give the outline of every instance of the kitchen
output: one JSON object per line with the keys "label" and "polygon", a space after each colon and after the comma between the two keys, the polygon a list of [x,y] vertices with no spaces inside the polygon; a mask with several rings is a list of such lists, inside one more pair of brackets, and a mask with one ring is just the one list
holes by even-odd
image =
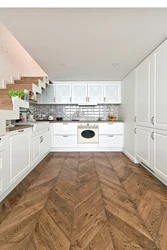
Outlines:
{"label": "kitchen", "polygon": [[[0,31],[0,54],[3,59],[0,68],[0,222],[0,245],[1,249],[100,249],[159,249],[166,250],[167,182],[166,152],[167,144],[167,118],[164,111],[167,104],[166,97],[166,74],[167,51],[166,29],[163,25],[160,31],[156,25],[156,34],[151,28],[155,20],[161,24],[166,19],[167,9],[19,9],[0,9],[1,18]],[[145,26],[132,41],[132,21],[141,27]],[[52,37],[53,41],[46,39],[51,35],[53,19],[58,34]],[[42,27],[46,22],[49,28],[44,38]],[[121,28],[122,33],[116,33],[117,27],[126,27],[127,36]],[[62,38],[69,32],[70,26],[74,37]],[[98,50],[94,47],[105,45],[105,50]],[[25,35],[24,26],[31,27]],[[96,45],[93,41],[94,37],[100,38]],[[48,16],[48,20],[43,20],[42,16]],[[139,37],[145,35],[146,42]],[[43,50],[49,44],[51,49]],[[110,35],[107,28],[112,27]],[[147,23],[151,33],[147,35],[148,31]],[[32,38],[27,42],[27,35]],[[90,52],[90,60],[86,59]],[[38,19],[43,25],[39,26]],[[64,28],[58,30],[59,25]]]}

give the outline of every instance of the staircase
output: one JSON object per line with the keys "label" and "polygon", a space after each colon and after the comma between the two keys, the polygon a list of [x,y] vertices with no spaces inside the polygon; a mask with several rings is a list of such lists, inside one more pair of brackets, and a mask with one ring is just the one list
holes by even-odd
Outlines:
{"label": "staircase", "polygon": [[34,92],[36,98],[36,94],[42,94],[42,89],[46,89],[47,85],[49,84],[49,80],[48,77],[21,77],[21,79],[20,80],[16,80],[15,79],[14,84],[6,84],[6,88],[0,89],[0,135],[4,135],[6,132],[6,120],[19,119],[20,113],[19,115],[20,108],[29,108],[29,102],[24,101],[19,98],[13,98],[9,97],[8,92],[10,90],[18,90],[22,91],[26,90]]}

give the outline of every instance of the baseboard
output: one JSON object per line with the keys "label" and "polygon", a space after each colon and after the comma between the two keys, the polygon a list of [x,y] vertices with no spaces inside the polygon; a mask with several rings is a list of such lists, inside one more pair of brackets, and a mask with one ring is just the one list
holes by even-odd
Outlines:
{"label": "baseboard", "polygon": [[141,163],[139,161],[126,150],[123,148],[123,153],[130,159],[135,163],[138,164],[136,163]]}
{"label": "baseboard", "polygon": [[122,152],[123,148],[121,147],[109,148],[105,147],[103,148],[95,147],[93,148],[94,147],[90,148],[92,147],[88,148],[85,147],[81,148],[83,147],[68,148],[70,147],[65,148],[61,147],[52,147],[51,150],[51,152]]}

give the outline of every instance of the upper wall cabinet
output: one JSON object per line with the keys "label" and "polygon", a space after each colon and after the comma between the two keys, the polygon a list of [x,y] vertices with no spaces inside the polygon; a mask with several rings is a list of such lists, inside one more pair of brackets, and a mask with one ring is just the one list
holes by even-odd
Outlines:
{"label": "upper wall cabinet", "polygon": [[154,53],[155,69],[154,77],[155,75],[154,84],[154,127],[158,129],[163,129],[167,130],[167,115],[166,111],[167,103],[167,40],[157,48]]}
{"label": "upper wall cabinet", "polygon": [[142,62],[136,69],[136,115],[136,119],[137,125],[152,127],[153,125],[153,121],[152,100],[153,80],[153,56],[151,55]]}
{"label": "upper wall cabinet", "polygon": [[104,84],[104,103],[118,104],[121,103],[121,82],[115,81],[116,82],[108,83]]}
{"label": "upper wall cabinet", "polygon": [[83,104],[88,105],[104,103],[111,104],[117,104],[121,103],[121,82],[119,81],[94,81],[90,82],[86,81],[84,82],[79,81],[77,82],[55,82],[55,91],[56,103],[59,104],[69,104],[67,103],[76,104]]}
{"label": "upper wall cabinet", "polygon": [[37,99],[39,97],[40,99],[38,100],[40,104],[51,104],[55,103],[55,92],[54,88],[55,86],[54,84],[51,84],[47,85],[46,89],[42,89],[42,93],[41,95],[37,95]]}
{"label": "upper wall cabinet", "polygon": [[56,91],[56,103],[61,104],[66,104],[71,103],[71,84],[69,83],[60,83],[56,84],[55,93]]}
{"label": "upper wall cabinet", "polygon": [[76,84],[72,84],[72,103],[78,104],[79,102],[79,104],[82,103],[86,103],[88,101],[87,96],[87,84],[83,83],[80,83]]}
{"label": "upper wall cabinet", "polygon": [[99,83],[95,84],[92,83],[88,84],[88,102],[93,103],[103,103],[103,84],[97,84]]}

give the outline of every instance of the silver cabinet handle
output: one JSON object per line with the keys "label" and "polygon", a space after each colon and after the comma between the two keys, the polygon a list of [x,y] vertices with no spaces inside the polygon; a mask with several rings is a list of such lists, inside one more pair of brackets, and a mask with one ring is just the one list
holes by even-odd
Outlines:
{"label": "silver cabinet handle", "polygon": [[68,125],[68,123],[63,123],[63,125]]}
{"label": "silver cabinet handle", "polygon": [[55,96],[53,101],[56,102]]}
{"label": "silver cabinet handle", "polygon": [[113,135],[108,135],[108,137],[113,137]]}
{"label": "silver cabinet handle", "polygon": [[24,130],[18,130],[18,132],[24,132]]}
{"label": "silver cabinet handle", "polygon": [[42,135],[40,138],[40,143],[42,143]]}
{"label": "silver cabinet handle", "polygon": [[63,135],[63,137],[68,137],[68,135]]}
{"label": "silver cabinet handle", "polygon": [[104,103],[106,99],[104,96]]}
{"label": "silver cabinet handle", "polygon": [[135,134],[137,134],[137,130],[136,132],[137,128],[135,128],[134,131]]}
{"label": "silver cabinet handle", "polygon": [[137,122],[137,116],[135,116],[134,119],[135,122]]}
{"label": "silver cabinet handle", "polygon": [[152,140],[154,140],[154,132],[152,132],[151,135]]}
{"label": "silver cabinet handle", "polygon": [[70,102],[72,102],[72,98],[70,96]]}
{"label": "silver cabinet handle", "polygon": [[109,123],[107,124],[109,125],[113,125],[113,123],[111,122]]}
{"label": "silver cabinet handle", "polygon": [[89,97],[87,98],[88,100],[89,103]]}
{"label": "silver cabinet handle", "polygon": [[154,126],[154,115],[151,119],[151,122]]}

